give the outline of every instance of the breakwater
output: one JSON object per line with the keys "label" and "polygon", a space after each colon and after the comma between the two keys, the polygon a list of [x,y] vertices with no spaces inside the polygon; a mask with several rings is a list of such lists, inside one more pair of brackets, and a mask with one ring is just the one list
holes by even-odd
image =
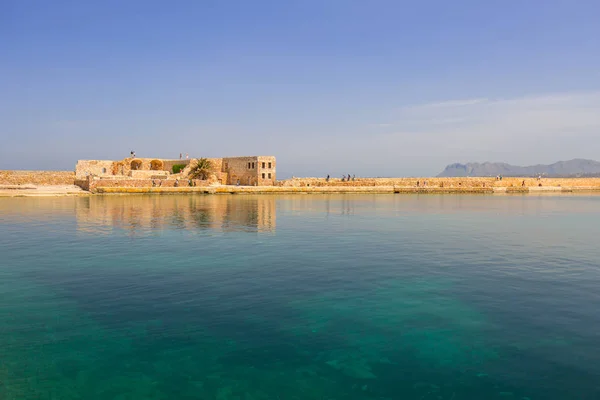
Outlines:
{"label": "breakwater", "polygon": [[346,193],[397,194],[484,194],[519,193],[570,192],[600,192],[600,188],[570,188],[564,187],[524,188],[520,187],[510,188],[502,187],[494,188],[490,187],[486,188],[467,187],[461,188],[441,188],[437,187],[422,188],[410,187],[376,186],[372,187],[364,186],[355,186],[337,187],[333,186],[323,187],[260,187],[228,186],[215,186],[211,187],[96,187],[96,193],[103,194],[174,194],[187,193],[210,194],[325,194]]}
{"label": "breakwater", "polygon": [[75,173],[72,171],[50,171],[16,170],[0,170],[0,185],[40,185],[44,186],[51,185],[74,185]]}
{"label": "breakwater", "polygon": [[288,187],[369,187],[386,186],[426,189],[437,188],[488,188],[530,188],[549,187],[584,188],[600,190],[600,178],[544,178],[540,179],[528,177],[510,177],[499,180],[493,177],[457,177],[453,178],[407,177],[400,177],[396,178],[359,178],[345,182],[340,179],[332,179],[328,181],[323,178],[295,178],[279,181],[277,186]]}
{"label": "breakwater", "polygon": [[[86,180],[76,180],[73,171],[0,171],[0,188],[7,192],[24,194],[38,192],[56,185],[55,192],[60,192],[58,185],[76,185],[88,192],[105,194],[152,193],[175,193],[232,194],[322,193],[418,193],[428,194],[476,193],[483,194],[506,193],[575,192],[600,192],[600,178],[519,178],[515,177],[499,179],[491,177],[428,178],[358,178],[350,181],[338,179],[312,178],[295,178],[277,181],[274,186],[247,186],[215,185],[208,181],[192,180],[193,186],[188,186],[188,181],[183,179],[177,181],[173,175],[159,181],[160,187],[151,179],[109,179],[89,176]],[[63,190],[74,191],[70,187]]]}
{"label": "breakwater", "polygon": [[153,187],[136,185],[138,187],[111,185],[98,185],[94,187],[95,192],[104,194],[117,193],[164,193],[244,194],[315,193],[380,193],[413,194],[417,193],[426,194],[449,194],[472,193],[476,194],[515,193],[572,192],[600,192],[600,178],[544,178],[539,180],[535,178],[504,178],[500,181],[493,178],[363,178],[343,182],[338,179],[332,179],[328,181],[322,178],[294,178],[287,180],[279,181],[276,186],[230,186],[226,185],[194,187],[185,186],[177,187]]}

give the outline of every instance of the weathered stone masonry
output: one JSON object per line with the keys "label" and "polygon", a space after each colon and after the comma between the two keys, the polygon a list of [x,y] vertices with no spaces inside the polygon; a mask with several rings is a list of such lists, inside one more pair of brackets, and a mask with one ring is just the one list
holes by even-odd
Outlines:
{"label": "weathered stone masonry", "polygon": [[[98,187],[144,187],[155,184],[154,180],[161,180],[161,186],[172,187],[174,180],[186,180],[181,185],[186,185],[190,173],[197,163],[197,159],[187,160],[176,160],[149,158],[127,158],[119,161],[103,160],[79,160],[76,166],[75,176],[77,185],[87,190],[93,191]],[[253,156],[247,157],[208,158],[211,165],[210,171],[206,180],[193,182],[198,186],[213,184],[249,186],[273,186],[276,181],[276,159],[272,156]],[[185,167],[177,174],[173,173],[173,165],[184,165]]]}

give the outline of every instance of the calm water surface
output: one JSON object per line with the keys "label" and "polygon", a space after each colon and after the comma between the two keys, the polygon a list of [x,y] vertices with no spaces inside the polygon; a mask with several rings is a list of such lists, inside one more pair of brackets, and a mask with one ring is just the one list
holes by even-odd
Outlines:
{"label": "calm water surface", "polygon": [[484,399],[600,399],[600,196],[401,196],[397,195],[191,196],[126,196],[78,198],[0,198],[0,399],[278,399],[412,399],[435,400]]}

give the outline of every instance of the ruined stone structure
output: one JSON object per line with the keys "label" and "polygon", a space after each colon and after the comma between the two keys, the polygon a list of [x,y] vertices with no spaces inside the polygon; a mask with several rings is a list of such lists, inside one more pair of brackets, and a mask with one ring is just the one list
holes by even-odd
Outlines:
{"label": "ruined stone structure", "polygon": [[[120,161],[102,160],[79,160],[75,169],[76,184],[87,190],[93,191],[96,187],[113,187],[117,186],[132,187],[141,187],[154,185],[158,179],[160,186],[176,186],[175,180],[187,180],[191,178],[190,174],[197,165],[198,159],[193,160],[146,158],[126,158]],[[194,178],[193,185],[203,185],[213,184],[251,186],[273,186],[276,181],[276,159],[272,156],[253,156],[247,157],[209,158],[210,168],[207,172],[205,177],[201,177],[201,182]]]}

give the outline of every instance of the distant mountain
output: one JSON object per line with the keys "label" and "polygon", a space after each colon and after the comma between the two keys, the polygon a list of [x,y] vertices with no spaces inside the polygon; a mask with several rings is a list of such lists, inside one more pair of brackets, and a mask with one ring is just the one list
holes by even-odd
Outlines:
{"label": "distant mountain", "polygon": [[437,177],[459,177],[468,176],[475,177],[496,176],[500,175],[505,177],[516,176],[521,177],[542,175],[548,177],[557,177],[600,176],[600,162],[592,160],[577,159],[566,161],[560,161],[550,165],[516,166],[504,163],[490,163],[492,162],[462,164],[458,163],[448,165]]}

